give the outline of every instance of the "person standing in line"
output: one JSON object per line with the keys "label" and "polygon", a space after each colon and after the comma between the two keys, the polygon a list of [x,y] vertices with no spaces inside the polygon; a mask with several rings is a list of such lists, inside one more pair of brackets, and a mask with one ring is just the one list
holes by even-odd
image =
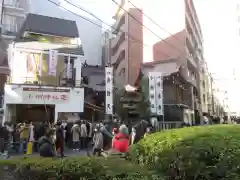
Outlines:
{"label": "person standing in line", "polygon": [[209,125],[209,120],[206,114],[204,114],[203,117],[203,122],[205,125]]}
{"label": "person standing in line", "polygon": [[131,142],[130,143],[131,145],[135,143],[136,134],[136,130],[133,126],[130,136],[131,139],[130,140]]}
{"label": "person standing in line", "polygon": [[113,147],[111,148],[117,152],[126,153],[128,151],[129,143],[129,134],[128,129],[126,125],[121,125],[119,129],[119,133],[115,136],[113,142]]}
{"label": "person standing in line", "polygon": [[56,127],[56,141],[55,145],[56,143],[56,148],[59,152],[61,157],[64,157],[64,136],[63,131],[61,126],[61,122],[57,122]]}
{"label": "person standing in line", "polygon": [[94,155],[98,154],[96,155],[101,156],[101,154],[103,147],[103,135],[101,131],[100,132],[100,128],[98,124],[94,130],[93,143],[93,155]]}
{"label": "person standing in line", "polygon": [[144,135],[144,138],[150,134],[151,133],[151,129],[152,128],[148,127],[147,126],[146,131]]}
{"label": "person standing in line", "polygon": [[23,123],[20,127],[20,152],[23,153],[26,151],[28,139],[29,137],[29,128],[26,123]]}
{"label": "person standing in line", "polygon": [[54,144],[52,140],[52,137],[54,133],[49,129],[48,131],[47,129],[45,135],[41,137],[38,141],[39,147],[39,152],[41,157],[54,157],[55,155]]}
{"label": "person standing in line", "polygon": [[118,132],[118,129],[117,128],[113,128],[112,135],[113,133],[112,144],[111,149],[113,146],[114,139]]}
{"label": "person standing in line", "polygon": [[74,145],[73,149],[74,151],[77,150],[78,152],[79,148],[80,136],[80,126],[75,122],[76,123],[72,126],[71,131],[72,135],[73,147]]}
{"label": "person standing in line", "polygon": [[81,121],[80,131],[81,141],[81,148],[83,149],[88,148],[86,146],[88,145],[86,144],[87,142],[88,133],[87,132],[86,122],[85,121]]}
{"label": "person standing in line", "polygon": [[4,153],[4,126],[3,128],[2,124],[0,124],[0,152],[1,154]]}

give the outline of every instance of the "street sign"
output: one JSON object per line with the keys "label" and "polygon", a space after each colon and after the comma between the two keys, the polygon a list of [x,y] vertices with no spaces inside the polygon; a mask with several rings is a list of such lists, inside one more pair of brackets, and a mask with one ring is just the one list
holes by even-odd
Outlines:
{"label": "street sign", "polygon": [[106,67],[105,70],[105,89],[106,87],[105,92],[105,110],[106,114],[112,115],[113,113],[113,68],[111,67]]}

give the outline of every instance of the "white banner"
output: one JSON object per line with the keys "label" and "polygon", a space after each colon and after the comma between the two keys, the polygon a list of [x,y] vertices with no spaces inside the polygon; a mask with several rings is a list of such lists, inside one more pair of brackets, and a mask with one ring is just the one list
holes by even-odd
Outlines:
{"label": "white banner", "polygon": [[112,115],[113,113],[113,68],[111,67],[106,67],[105,70],[105,86],[106,90],[105,88],[106,93],[105,98],[105,110],[106,114]]}
{"label": "white banner", "polygon": [[161,73],[159,72],[158,71],[155,75],[155,85],[156,85],[155,89],[156,95],[157,115],[162,115],[164,114],[163,107],[163,78]]}
{"label": "white banner", "polygon": [[155,83],[155,72],[149,72],[149,98],[150,106],[150,110],[152,114],[156,114],[157,112],[156,96]]}
{"label": "white banner", "polygon": [[58,55],[58,51],[56,50],[50,50],[49,53],[49,60],[48,71],[50,72],[48,72],[50,76],[56,76],[57,70],[56,65],[57,67]]}
{"label": "white banner", "polygon": [[49,88],[32,88],[24,87],[22,91],[22,100],[24,103],[25,104],[59,104],[68,103],[70,98],[70,90],[68,89]]}
{"label": "white banner", "polygon": [[70,76],[71,70],[71,57],[69,53],[68,57],[67,66],[67,78],[71,78],[71,74]]}

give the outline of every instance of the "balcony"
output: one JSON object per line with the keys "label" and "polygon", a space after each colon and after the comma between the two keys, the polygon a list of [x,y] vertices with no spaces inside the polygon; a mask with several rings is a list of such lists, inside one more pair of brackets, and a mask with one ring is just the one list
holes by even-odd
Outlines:
{"label": "balcony", "polygon": [[189,33],[187,33],[187,41],[186,39],[187,43],[186,41],[187,45],[187,46],[192,52],[195,51],[195,44],[191,34]]}
{"label": "balcony", "polygon": [[200,49],[196,49],[196,54],[197,58],[201,61],[204,60],[203,55],[203,54]]}
{"label": "balcony", "polygon": [[[120,62],[124,59],[125,59],[125,55],[126,55],[125,53],[127,44],[126,40],[125,42],[121,43],[121,45],[120,45],[115,53],[111,58],[111,64],[117,67]],[[124,55],[123,57],[123,53],[124,51]]]}
{"label": "balcony", "polygon": [[15,37],[17,35],[18,29],[18,25],[16,24],[3,24],[2,27],[2,35]]}
{"label": "balcony", "polygon": [[187,60],[190,61],[191,64],[196,68],[197,68],[197,63],[195,59],[193,54],[189,52],[189,50],[187,46],[186,48],[187,56]]}
{"label": "balcony", "polygon": [[187,75],[187,81],[193,85],[193,86],[197,87],[197,82],[196,78],[193,73],[190,72],[190,70],[188,70]]}
{"label": "balcony", "polygon": [[112,43],[112,45],[111,48],[112,46],[111,51],[111,55],[114,56],[117,52],[118,50],[125,40],[125,33],[122,33],[121,36],[118,36],[120,37],[116,39],[119,41],[115,41],[113,45]]}
{"label": "balcony", "polygon": [[124,14],[120,16],[116,21],[112,28],[113,28],[113,32],[111,33],[115,34],[118,34],[119,30],[123,28],[121,27],[125,25],[125,15]]}
{"label": "balcony", "polygon": [[195,9],[193,11],[194,5],[189,3],[189,1],[187,1],[186,6],[186,13],[185,13],[189,22],[190,22],[191,26],[196,33],[197,39],[201,41],[201,42],[203,41],[202,36],[201,28],[200,26],[196,12],[195,11],[194,13]]}
{"label": "balcony", "polygon": [[12,13],[24,13],[26,5],[27,5],[26,0],[25,1],[21,0],[5,0],[4,3],[4,10],[7,11],[8,11]]}
{"label": "balcony", "polygon": [[81,85],[81,82],[76,82],[75,80],[75,76],[76,70],[75,68],[71,68],[69,72],[69,75],[66,74],[68,74],[67,69],[64,69],[64,71],[60,72],[59,77],[59,82],[58,86],[70,87],[74,87],[76,83]]}

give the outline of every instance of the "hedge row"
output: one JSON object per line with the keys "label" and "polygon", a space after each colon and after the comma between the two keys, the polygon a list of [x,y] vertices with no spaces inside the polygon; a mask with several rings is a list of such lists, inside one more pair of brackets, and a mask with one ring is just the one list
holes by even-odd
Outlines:
{"label": "hedge row", "polygon": [[114,179],[129,180],[144,180],[161,179],[153,174],[153,173],[140,166],[131,163],[122,159],[110,158],[106,159],[102,158],[92,158],[84,157],[60,159],[56,159],[35,157],[36,158],[24,158],[9,160],[4,160],[0,161],[0,177],[9,176],[9,172],[12,178],[16,180],[24,180],[28,179],[35,180],[80,180],[78,179],[87,180],[110,180]]}
{"label": "hedge row", "polygon": [[240,180],[240,125],[216,125],[214,126],[191,127],[173,130],[169,130],[153,134],[143,139],[137,144],[131,147],[130,152],[130,159],[140,164],[147,165],[149,168],[154,169],[169,179],[188,180],[230,180]]}

